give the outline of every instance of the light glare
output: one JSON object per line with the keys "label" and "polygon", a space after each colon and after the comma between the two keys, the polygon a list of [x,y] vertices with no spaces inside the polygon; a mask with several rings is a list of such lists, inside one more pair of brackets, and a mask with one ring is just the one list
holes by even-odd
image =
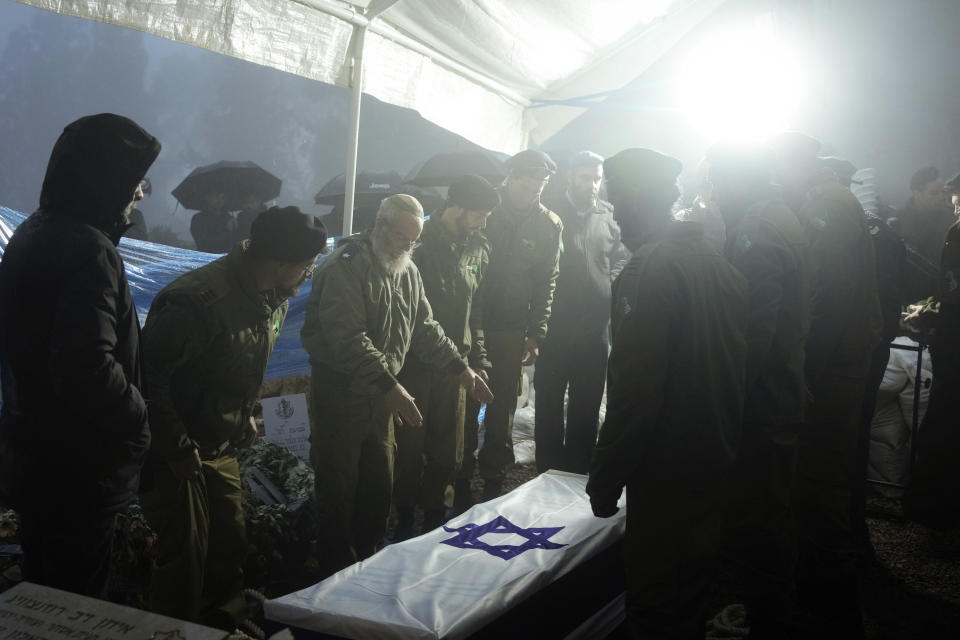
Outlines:
{"label": "light glare", "polygon": [[790,128],[806,91],[804,71],[800,58],[775,28],[771,19],[767,16],[744,28],[728,29],[706,40],[690,55],[681,74],[680,105],[691,121],[711,141],[722,139],[746,142],[758,142],[777,132]]}

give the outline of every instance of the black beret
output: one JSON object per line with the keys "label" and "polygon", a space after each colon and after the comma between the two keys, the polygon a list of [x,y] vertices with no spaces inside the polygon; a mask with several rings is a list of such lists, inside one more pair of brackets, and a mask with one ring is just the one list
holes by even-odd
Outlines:
{"label": "black beret", "polygon": [[545,152],[529,149],[517,153],[506,161],[507,167],[512,171],[541,171],[544,178],[556,172],[557,168],[556,164]]}
{"label": "black beret", "polygon": [[313,257],[325,250],[327,236],[326,231],[319,218],[302,213],[297,206],[282,207],[273,206],[260,214],[252,222],[250,234],[250,250],[256,257],[274,259],[282,262],[293,263],[304,261]]}
{"label": "black beret", "polygon": [[939,172],[936,167],[931,166],[927,166],[916,171],[912,176],[910,182],[910,189],[913,191],[921,191],[925,185],[938,179],[940,176]]}
{"label": "black beret", "polygon": [[675,183],[683,168],[682,164],[678,159],[653,150],[641,148],[630,148],[622,151],[604,161],[604,173],[608,181],[640,189],[655,188]]}
{"label": "black beret", "polygon": [[468,211],[478,211],[489,212],[500,204],[500,197],[494,187],[485,179],[478,175],[468,174],[457,179],[450,185],[447,195],[447,204],[459,206]]}

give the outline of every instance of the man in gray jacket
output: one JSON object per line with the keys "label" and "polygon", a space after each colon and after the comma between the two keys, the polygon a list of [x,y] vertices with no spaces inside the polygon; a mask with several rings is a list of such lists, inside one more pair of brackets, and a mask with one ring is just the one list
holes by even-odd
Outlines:
{"label": "man in gray jacket", "polygon": [[[556,469],[586,474],[597,432],[599,412],[604,390],[609,341],[611,282],[631,256],[621,242],[619,227],[614,219],[612,206],[598,197],[603,175],[603,157],[589,151],[582,151],[574,156],[569,169],[566,188],[562,197],[544,204],[563,221],[562,246],[549,333],[543,344],[535,375],[535,424],[536,458],[538,470]],[[569,391],[569,404],[564,422],[564,397]]]}

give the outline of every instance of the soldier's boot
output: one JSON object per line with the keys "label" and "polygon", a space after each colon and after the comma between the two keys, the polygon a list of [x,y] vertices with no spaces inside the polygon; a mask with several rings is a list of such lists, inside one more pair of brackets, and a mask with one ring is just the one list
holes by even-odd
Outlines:
{"label": "soldier's boot", "polygon": [[426,533],[439,527],[446,522],[445,514],[447,510],[443,509],[425,509],[421,533]]}
{"label": "soldier's boot", "polygon": [[392,537],[392,542],[400,542],[408,539],[413,536],[414,515],[414,507],[397,507],[398,521]]}
{"label": "soldier's boot", "polygon": [[484,487],[481,498],[481,502],[486,502],[500,496],[502,491],[502,486],[503,478],[486,478],[484,481]]}
{"label": "soldier's boot", "polygon": [[454,490],[454,500],[453,507],[451,511],[451,517],[455,517],[463,513],[475,504],[469,480],[462,478],[458,478],[455,483]]}

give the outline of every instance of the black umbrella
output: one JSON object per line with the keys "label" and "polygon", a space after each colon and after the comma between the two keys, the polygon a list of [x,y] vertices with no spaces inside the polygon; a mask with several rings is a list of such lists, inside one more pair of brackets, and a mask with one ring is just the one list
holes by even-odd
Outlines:
{"label": "black umbrella", "polygon": [[[405,182],[398,172],[383,172],[359,171],[355,183],[355,206],[379,205],[380,200],[390,195],[404,192],[401,186]],[[327,182],[315,196],[315,204],[336,205],[337,201],[345,196],[346,184],[344,174],[340,174]]]}
{"label": "black umbrella", "polygon": [[416,185],[427,187],[448,186],[456,179],[467,174],[475,174],[484,177],[494,185],[498,185],[506,176],[506,169],[502,161],[490,152],[472,151],[437,154],[430,158],[408,175],[407,181]]}
{"label": "black umbrella", "polygon": [[229,211],[242,208],[249,197],[253,196],[263,203],[278,196],[283,181],[253,162],[245,161],[223,161],[196,168],[171,192],[185,209],[202,210],[206,205],[206,196],[211,193],[222,192],[226,197],[225,209]]}

